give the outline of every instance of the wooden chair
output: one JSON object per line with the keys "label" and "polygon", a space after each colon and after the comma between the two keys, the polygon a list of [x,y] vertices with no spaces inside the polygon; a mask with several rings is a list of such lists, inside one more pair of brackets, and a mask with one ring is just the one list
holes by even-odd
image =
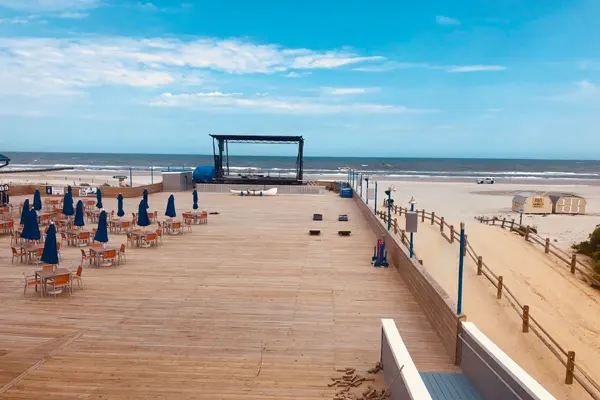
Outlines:
{"label": "wooden chair", "polygon": [[61,242],[57,242],[56,246],[57,248],[58,259],[61,260],[62,260],[62,257],[60,249],[61,249]]}
{"label": "wooden chair", "polygon": [[15,231],[11,233],[11,246],[16,245],[21,243],[21,232],[17,231]]}
{"label": "wooden chair", "polygon": [[126,231],[130,229],[131,229],[131,223],[127,221],[123,221],[125,222],[122,222],[120,228],[118,228],[122,231]]}
{"label": "wooden chair", "polygon": [[77,271],[76,275],[73,275],[72,278],[75,282],[76,280],[79,288],[80,287],[83,291],[84,287],[82,279],[82,266],[80,265],[77,270]]}
{"label": "wooden chair", "polygon": [[127,245],[129,246],[130,242],[132,246],[136,244],[136,240],[133,237],[131,233],[128,233],[126,234],[127,238]]}
{"label": "wooden chair", "polygon": [[104,266],[117,264],[118,262],[118,255],[116,250],[108,250],[104,252],[102,259],[103,261],[102,265]]}
{"label": "wooden chair", "polygon": [[91,248],[94,249],[103,248],[104,246],[104,244],[100,242],[94,242],[93,244],[92,242]]}
{"label": "wooden chair", "polygon": [[15,247],[11,247],[12,251],[12,258],[11,263],[14,263],[15,258],[20,258],[20,262],[23,263],[26,256],[26,253],[24,249],[19,249],[18,251]]}
{"label": "wooden chair", "polygon": [[181,223],[180,222],[176,222],[171,224],[170,232],[169,233],[173,235],[183,234],[183,228]]}
{"label": "wooden chair", "polygon": [[54,270],[54,265],[43,265],[42,268],[42,270]]}
{"label": "wooden chair", "polygon": [[199,223],[202,224],[207,224],[207,220],[208,220],[207,216],[207,212],[205,211],[203,211],[200,216]]}
{"label": "wooden chair", "polygon": [[43,248],[38,248],[34,256],[35,257],[34,262],[34,263],[39,264],[41,263],[41,258],[43,254]]}
{"label": "wooden chair", "polygon": [[91,265],[92,261],[96,259],[96,256],[91,254],[86,253],[85,250],[81,249],[81,253],[82,257],[81,263],[82,265],[86,262],[84,261],[88,261],[88,264]]}
{"label": "wooden chair", "polygon": [[162,231],[163,233],[162,229],[157,229],[156,232],[157,238],[156,243],[158,246],[158,241],[160,238],[160,242],[162,245],[162,237],[163,239]]}
{"label": "wooden chair", "polygon": [[47,285],[52,287],[53,289],[53,293],[55,299],[56,297],[56,289],[60,287],[69,289],[69,297],[72,293],[72,282],[71,275],[69,274],[64,274],[55,276],[54,281],[49,281],[48,280]]}
{"label": "wooden chair", "polygon": [[158,236],[154,233],[148,233],[150,234],[143,235],[142,238],[141,243],[141,247],[148,248],[152,246],[156,245],[157,237]]}
{"label": "wooden chair", "polygon": [[120,249],[118,255],[118,259],[119,265],[123,259],[126,263],[126,252],[125,254],[126,249],[126,245],[124,244],[123,243],[120,247]]}
{"label": "wooden chair", "polygon": [[63,244],[66,240],[68,246],[69,244],[69,240],[66,234],[67,233],[62,232],[60,233],[61,237],[61,242],[59,243]]}
{"label": "wooden chair", "polygon": [[[23,271],[24,283],[24,297],[26,294],[27,287],[34,286],[37,292],[37,287],[39,284],[41,288],[41,281],[34,276],[26,276],[24,272]],[[41,295],[41,289],[40,291],[40,297]]]}
{"label": "wooden chair", "polygon": [[191,234],[192,230],[192,221],[190,220],[184,220],[182,231],[183,234],[183,229],[186,228],[188,229]]}
{"label": "wooden chair", "polygon": [[82,245],[86,246],[89,245],[90,237],[90,233],[88,232],[80,232],[77,237],[78,245],[79,246],[81,247]]}

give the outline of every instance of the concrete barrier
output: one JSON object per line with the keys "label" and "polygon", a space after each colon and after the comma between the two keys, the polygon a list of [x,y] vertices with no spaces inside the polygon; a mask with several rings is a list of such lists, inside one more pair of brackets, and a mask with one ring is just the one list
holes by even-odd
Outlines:
{"label": "concrete barrier", "polygon": [[415,365],[410,356],[408,351],[401,338],[393,319],[382,319],[381,344],[381,362],[383,369],[385,383],[388,388],[391,400],[432,400],[432,399]]}
{"label": "concrete barrier", "polygon": [[460,367],[485,400],[557,400],[553,396],[528,374],[476,327],[472,322],[462,322],[460,340]]}

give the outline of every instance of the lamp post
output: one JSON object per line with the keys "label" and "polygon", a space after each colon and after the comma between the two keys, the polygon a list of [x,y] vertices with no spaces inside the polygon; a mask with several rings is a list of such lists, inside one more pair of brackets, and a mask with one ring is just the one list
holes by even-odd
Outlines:
{"label": "lamp post", "polygon": [[[410,242],[409,253],[411,259],[413,256],[413,243],[414,233],[412,232],[410,232]],[[410,211],[413,212],[414,212],[414,206],[416,202],[413,196],[409,202],[410,206]]]}
{"label": "lamp post", "polygon": [[367,176],[365,177],[366,185],[366,203],[368,206],[369,202],[369,176]]}
{"label": "lamp post", "polygon": [[363,175],[361,172],[360,177],[360,197],[362,198],[363,180]]}
{"label": "lamp post", "polygon": [[387,207],[388,209],[388,223],[387,230],[390,231],[391,227],[391,208],[393,204],[393,199],[391,199],[391,193],[396,190],[395,189],[395,185],[391,185],[385,192],[385,193],[388,197]]}
{"label": "lamp post", "polygon": [[378,187],[378,183],[379,182],[375,181],[375,190],[374,207],[374,215],[377,215],[377,198],[378,192],[377,194]]}
{"label": "lamp post", "polygon": [[462,314],[462,291],[463,271],[464,263],[465,241],[465,234],[464,223],[461,223],[460,240],[460,249],[458,279],[458,288],[457,315]]}

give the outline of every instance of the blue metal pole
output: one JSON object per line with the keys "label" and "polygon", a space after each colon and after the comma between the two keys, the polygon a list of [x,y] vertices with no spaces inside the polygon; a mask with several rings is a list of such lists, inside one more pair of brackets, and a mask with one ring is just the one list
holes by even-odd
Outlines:
{"label": "blue metal pole", "polygon": [[[413,237],[414,233],[412,232],[410,232],[410,250],[409,255],[410,253],[410,258],[414,257],[413,256]],[[414,203],[411,203],[411,212],[414,211]]]}
{"label": "blue metal pole", "polygon": [[367,178],[366,183],[366,203],[368,206],[369,202],[369,181]]}
{"label": "blue metal pole", "polygon": [[390,231],[391,227],[391,190],[389,190],[388,193],[388,201],[387,205],[388,211],[388,225],[387,230]]}
{"label": "blue metal pole", "polygon": [[132,180],[132,169],[130,166],[130,187],[133,187]]}
{"label": "blue metal pole", "polygon": [[377,215],[377,192],[378,184],[376,180],[375,185],[375,192],[374,209],[374,215]]}
{"label": "blue metal pole", "polygon": [[460,250],[458,278],[458,292],[457,311],[457,315],[462,314],[462,293],[463,273],[464,261],[465,239],[464,224],[461,223],[460,242]]}

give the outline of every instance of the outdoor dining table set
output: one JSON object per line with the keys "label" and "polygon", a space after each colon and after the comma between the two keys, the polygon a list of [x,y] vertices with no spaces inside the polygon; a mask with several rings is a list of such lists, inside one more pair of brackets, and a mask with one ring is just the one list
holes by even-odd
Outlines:
{"label": "outdoor dining table set", "polygon": [[[70,296],[73,291],[73,281],[77,279],[80,287],[83,288],[83,284],[81,278],[82,269],[80,265],[75,275],[67,269],[58,267],[55,265],[47,265],[41,270],[37,270],[34,275],[29,277],[24,275],[25,282],[24,293],[25,294],[28,287],[34,286],[37,293],[39,284],[40,288],[40,296],[51,294],[56,298],[56,294],[60,293],[64,290],[67,289]],[[49,285],[52,289],[52,291],[48,290]]]}
{"label": "outdoor dining table set", "polygon": [[157,232],[148,230],[136,229],[132,229],[128,234],[128,243],[134,244],[138,247],[146,248],[156,246],[158,246],[158,236]]}
{"label": "outdoor dining table set", "polygon": [[70,246],[77,247],[88,246],[91,241],[93,237],[92,235],[92,231],[87,230],[83,229],[73,229],[63,232],[67,237],[67,244]]}
{"label": "outdoor dining table set", "polygon": [[132,220],[130,219],[118,218],[114,218],[108,221],[109,225],[109,229],[111,233],[118,233],[127,232],[132,226]]}
{"label": "outdoor dining table set", "polygon": [[178,235],[183,234],[183,225],[182,221],[178,221],[173,219],[168,219],[163,222],[163,227],[166,234],[173,235]]}
{"label": "outdoor dining table set", "polygon": [[189,221],[193,224],[206,224],[207,222],[208,216],[206,211],[200,211],[202,212],[194,211],[190,211],[182,213],[182,216],[185,222]]}

